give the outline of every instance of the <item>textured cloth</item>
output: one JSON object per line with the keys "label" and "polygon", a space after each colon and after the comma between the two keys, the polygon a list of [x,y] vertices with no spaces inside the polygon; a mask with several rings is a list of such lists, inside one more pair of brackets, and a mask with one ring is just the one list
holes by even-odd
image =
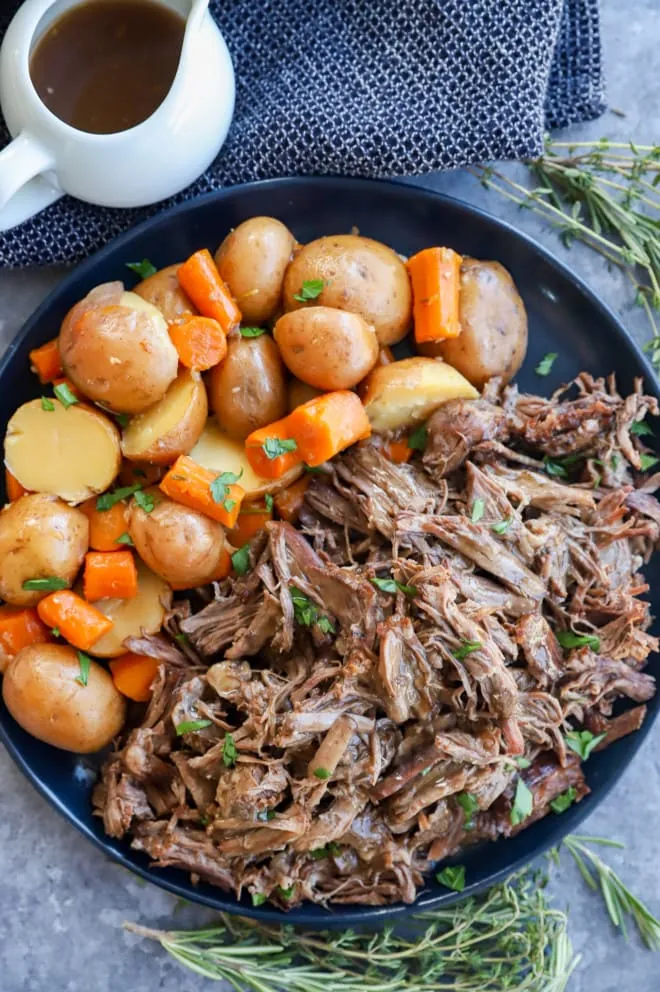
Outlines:
{"label": "textured cloth", "polygon": [[[232,53],[237,79],[236,113],[226,144],[206,174],[172,200],[146,208],[123,210],[93,207],[65,197],[37,217],[0,237],[0,262],[4,267],[77,261],[141,219],[172,203],[230,184],[286,175],[341,174],[373,178],[425,173],[495,159],[525,158],[540,153],[544,129],[593,118],[604,109],[597,0],[314,0],[211,0],[210,6]],[[1,15],[7,23],[14,4]]]}

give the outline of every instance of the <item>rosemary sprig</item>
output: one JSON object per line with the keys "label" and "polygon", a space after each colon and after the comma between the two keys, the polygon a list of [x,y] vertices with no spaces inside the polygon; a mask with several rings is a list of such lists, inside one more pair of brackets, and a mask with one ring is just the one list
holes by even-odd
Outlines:
{"label": "rosemary sprig", "polygon": [[644,309],[651,327],[652,337],[645,346],[656,369],[660,373],[660,331],[656,317],[660,309],[660,159],[660,146],[612,142],[604,138],[597,142],[557,142],[547,138],[543,156],[526,163],[539,184],[530,189],[490,166],[476,166],[472,170],[486,188],[495,190],[510,200],[544,217],[559,230],[567,246],[579,239],[625,272],[632,285],[636,303]]}

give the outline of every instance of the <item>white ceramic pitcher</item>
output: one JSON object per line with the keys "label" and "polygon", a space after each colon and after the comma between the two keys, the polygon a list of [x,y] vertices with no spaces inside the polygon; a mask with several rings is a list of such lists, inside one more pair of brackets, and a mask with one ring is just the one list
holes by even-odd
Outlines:
{"label": "white ceramic pitcher", "polygon": [[135,127],[108,135],[83,132],[58,119],[40,100],[30,78],[29,60],[37,42],[55,20],[81,0],[26,0],[8,27],[0,51],[0,104],[13,141],[0,152],[0,231],[14,227],[56,201],[64,192],[94,204],[115,207],[130,207],[150,204],[174,194],[196,179],[213,160],[224,142],[233,115],[235,88],[233,66],[224,40],[208,10],[208,0],[156,0],[187,19],[178,69],[167,96],[153,114]]}

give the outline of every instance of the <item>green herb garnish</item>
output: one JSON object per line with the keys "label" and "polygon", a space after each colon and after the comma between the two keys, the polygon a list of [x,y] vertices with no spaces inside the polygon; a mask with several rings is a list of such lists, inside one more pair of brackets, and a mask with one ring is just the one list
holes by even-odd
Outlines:
{"label": "green herb garnish", "polygon": [[154,510],[156,503],[154,496],[152,494],[145,492],[140,488],[135,492],[133,497],[136,503],[145,513],[149,514]]}
{"label": "green herb garnish", "polygon": [[237,757],[237,751],[234,739],[231,733],[226,733],[223,743],[222,753],[223,763],[229,769],[235,765]]}
{"label": "green herb garnish", "polygon": [[269,460],[272,460],[288,452],[293,452],[297,450],[297,445],[295,439],[266,438],[262,445],[263,450]]}
{"label": "green herb garnish", "polygon": [[481,498],[476,498],[473,503],[471,513],[471,521],[474,523],[478,523],[483,517],[485,509],[485,501]]}
{"label": "green herb garnish", "polygon": [[512,517],[505,519],[491,525],[491,529],[498,534],[503,534],[508,530],[511,525],[513,521]]}
{"label": "green herb garnish", "polygon": [[267,333],[266,328],[254,327],[241,327],[240,332],[241,336],[245,338],[257,338]]}
{"label": "green herb garnish", "polygon": [[91,660],[89,656],[81,651],[77,651],[77,655],[80,668],[80,673],[74,680],[84,687],[87,687],[91,662]]}
{"label": "green herb garnish", "polygon": [[142,483],[135,483],[134,485],[119,488],[111,492],[105,493],[97,498],[96,505],[96,509],[100,511],[106,511],[112,508],[115,504],[132,496],[142,489]]}
{"label": "green herb garnish", "polygon": [[243,576],[249,572],[250,566],[249,543],[246,543],[231,555],[232,566],[237,575]]}
{"label": "green herb garnish", "polygon": [[[219,503],[224,503],[229,494],[229,486],[237,483],[243,474],[243,468],[240,473],[226,472],[220,473],[210,484],[209,488],[214,502]],[[225,505],[225,507],[229,513],[235,504],[235,501],[228,500],[234,504],[229,510]]]}
{"label": "green herb garnish", "polygon": [[413,450],[425,451],[428,439],[428,431],[426,425],[422,424],[412,431],[408,438],[408,447]]}
{"label": "green herb garnish", "polygon": [[253,907],[257,907],[263,905],[267,900],[267,896],[263,893],[259,892],[251,893],[251,898]]}
{"label": "green herb garnish", "polygon": [[184,721],[178,724],[175,729],[178,736],[199,731],[204,729],[212,725],[212,721],[207,719]]}
{"label": "green herb garnish", "polygon": [[324,288],[325,284],[324,280],[320,279],[304,280],[302,286],[298,294],[294,294],[293,298],[298,301],[303,303],[318,298]]}
{"label": "green herb garnish", "polygon": [[277,890],[283,899],[288,900],[291,898],[295,890],[295,885],[293,885],[288,888],[284,888],[280,886],[277,886]]}
{"label": "green herb garnish", "polygon": [[457,801],[463,810],[465,815],[465,821],[464,826],[466,830],[470,830],[474,828],[474,822],[473,818],[475,813],[479,811],[479,805],[477,799],[472,793],[466,792],[461,792],[456,797]]}
{"label": "green herb garnish", "polygon": [[274,500],[272,494],[266,494],[264,498],[265,506],[267,511],[272,512],[274,505]]}
{"label": "green herb garnish", "polygon": [[634,421],[629,430],[630,435],[642,436],[653,435],[654,433],[650,425],[645,422],[646,420]]}
{"label": "green herb garnish", "polygon": [[256,817],[258,821],[266,822],[271,821],[277,816],[275,810],[269,809],[267,810],[262,810],[257,812]]}
{"label": "green herb garnish", "polygon": [[453,656],[460,661],[465,659],[470,654],[480,649],[482,646],[481,642],[475,641],[463,641],[459,647],[452,652]]}
{"label": "green herb garnish", "polygon": [[327,769],[323,767],[317,767],[313,773],[315,777],[323,781],[328,780],[331,776],[331,772]]}
{"label": "green herb garnish", "polygon": [[323,633],[335,633],[335,628],[329,618],[320,614],[315,604],[296,587],[292,586],[290,590],[294,611],[294,617],[297,623],[303,626],[310,627],[317,623]]}
{"label": "green herb garnish", "polygon": [[180,643],[185,644],[189,644],[189,638],[184,632],[180,632],[174,635],[174,640]]}
{"label": "green herb garnish", "polygon": [[546,354],[539,362],[536,367],[535,370],[538,375],[544,377],[549,375],[555,362],[559,354],[551,352]]}
{"label": "green herb garnish", "polygon": [[559,461],[553,460],[546,455],[543,460],[543,465],[546,472],[549,476],[555,476],[563,478],[568,478],[568,473],[564,465]]}
{"label": "green herb garnish", "polygon": [[645,453],[642,453],[640,456],[641,471],[646,471],[656,465],[660,459],[656,456]]}
{"label": "green herb garnish", "polygon": [[510,813],[510,823],[515,826],[520,824],[529,817],[533,810],[533,794],[525,783],[521,777],[517,782],[516,790],[512,807]]}
{"label": "green herb garnish", "polygon": [[440,872],[436,874],[436,880],[446,887],[454,891],[463,892],[465,885],[465,867],[461,865],[455,866],[447,866]]}
{"label": "green herb garnish", "polygon": [[566,650],[582,647],[588,647],[597,653],[600,648],[600,639],[597,635],[583,634],[577,634],[571,630],[565,630],[556,632],[557,638],[561,646]]}
{"label": "green herb garnish", "polygon": [[592,752],[605,737],[605,733],[595,735],[587,730],[577,731],[570,731],[565,734],[565,739],[567,747],[576,753],[583,761],[587,760]]}
{"label": "green herb garnish", "polygon": [[531,765],[531,760],[523,756],[518,756],[513,760],[517,768],[523,770],[529,768]]}
{"label": "green herb garnish", "polygon": [[55,591],[65,589],[69,587],[69,583],[64,579],[53,576],[48,577],[38,578],[25,580],[22,584],[22,588],[27,591]]}
{"label": "green herb garnish", "polygon": [[71,406],[80,402],[71,390],[67,383],[59,383],[53,387],[54,394],[66,410]]}
{"label": "green herb garnish", "polygon": [[139,262],[125,263],[128,268],[135,273],[140,276],[141,279],[144,280],[155,274],[159,270],[146,258]]}
{"label": "green herb garnish", "polygon": [[564,812],[574,803],[576,796],[576,788],[572,786],[562,793],[550,802],[550,807],[556,814],[560,814]]}
{"label": "green herb garnish", "polygon": [[59,638],[60,636],[60,631],[59,627],[56,626],[51,629],[51,633],[54,637]]}
{"label": "green herb garnish", "polygon": [[318,626],[322,633],[327,634],[333,633],[332,634],[336,633],[336,629],[334,625],[326,615],[321,615],[318,620]]}
{"label": "green herb garnish", "polygon": [[[127,428],[130,418],[127,413],[115,413],[113,416],[117,423],[121,428]],[[134,470],[134,475],[138,475],[141,470]],[[141,472],[142,476],[144,477],[146,473]]]}
{"label": "green herb garnish", "polygon": [[41,396],[41,407],[43,411],[50,412],[54,412],[55,408],[54,402],[46,396]]}
{"label": "green herb garnish", "polygon": [[390,594],[395,594],[398,590],[409,596],[415,596],[417,592],[416,587],[402,583],[392,578],[380,578],[374,577],[369,580],[373,585],[381,591]]}
{"label": "green herb garnish", "polygon": [[134,546],[134,543],[129,533],[125,532],[117,538],[116,543],[128,546]]}

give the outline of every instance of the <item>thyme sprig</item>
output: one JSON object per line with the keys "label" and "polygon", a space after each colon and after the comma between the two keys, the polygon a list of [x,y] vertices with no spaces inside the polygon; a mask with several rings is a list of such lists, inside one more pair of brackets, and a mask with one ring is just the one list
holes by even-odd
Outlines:
{"label": "thyme sprig", "polygon": [[486,188],[495,190],[510,200],[544,217],[559,230],[564,241],[569,247],[575,239],[584,242],[622,270],[631,282],[636,303],[644,309],[652,330],[652,337],[645,346],[656,370],[660,372],[660,333],[657,316],[660,309],[660,146],[618,142],[603,138],[596,142],[560,142],[547,138],[543,156],[526,163],[539,184],[530,189],[491,166],[476,166],[472,170]]}

